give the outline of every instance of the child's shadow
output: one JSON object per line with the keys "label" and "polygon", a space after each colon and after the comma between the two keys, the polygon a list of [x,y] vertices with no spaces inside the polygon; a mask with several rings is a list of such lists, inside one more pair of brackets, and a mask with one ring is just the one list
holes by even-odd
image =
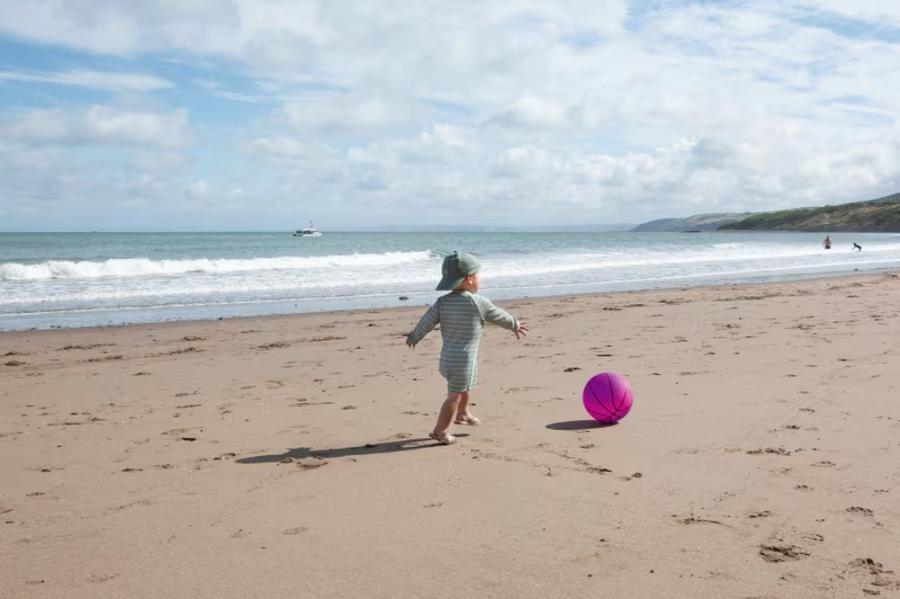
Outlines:
{"label": "child's shadow", "polygon": [[[251,464],[280,462],[287,459],[320,458],[325,459],[386,453],[438,447],[443,445],[428,437],[420,437],[377,443],[368,443],[362,446],[324,449],[317,449],[302,447],[290,449],[283,453],[251,456],[234,460],[236,463]],[[460,434],[453,435],[460,438],[468,436],[464,433]]]}
{"label": "child's shadow", "polygon": [[583,419],[585,420],[578,420],[557,422],[546,425],[546,428],[554,430],[559,430],[576,431],[589,429],[604,428],[614,426],[618,423],[602,423],[595,420]]}

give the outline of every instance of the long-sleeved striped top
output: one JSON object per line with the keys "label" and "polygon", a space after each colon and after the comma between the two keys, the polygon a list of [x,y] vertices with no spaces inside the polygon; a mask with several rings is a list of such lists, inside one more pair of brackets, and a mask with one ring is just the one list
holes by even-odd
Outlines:
{"label": "long-sleeved striped top", "polygon": [[513,316],[495,305],[486,297],[463,290],[463,292],[452,292],[440,297],[425,313],[408,337],[412,344],[418,344],[439,322],[443,342],[439,366],[440,373],[447,379],[449,392],[461,392],[474,388],[477,378],[477,353],[483,326],[487,322],[515,331],[518,327],[518,322]]}

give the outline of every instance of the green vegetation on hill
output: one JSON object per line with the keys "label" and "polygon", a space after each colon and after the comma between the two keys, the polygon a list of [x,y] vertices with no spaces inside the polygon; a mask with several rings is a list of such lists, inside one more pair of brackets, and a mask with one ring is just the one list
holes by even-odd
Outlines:
{"label": "green vegetation on hill", "polygon": [[682,218],[674,218],[660,219],[647,222],[636,227],[631,231],[646,232],[670,232],[703,231],[717,230],[724,224],[739,221],[751,213],[715,213],[713,214],[703,214]]}
{"label": "green vegetation on hill", "polygon": [[878,199],[831,206],[776,211],[753,214],[737,222],[723,224],[719,229],[726,230],[781,230],[831,232],[900,232],[900,193]]}
{"label": "green vegetation on hill", "polygon": [[877,199],[831,206],[802,208],[758,213],[730,213],[702,214],[684,218],[659,219],[642,224],[631,230],[663,232],[725,230],[771,230],[825,232],[900,232],[900,192]]}

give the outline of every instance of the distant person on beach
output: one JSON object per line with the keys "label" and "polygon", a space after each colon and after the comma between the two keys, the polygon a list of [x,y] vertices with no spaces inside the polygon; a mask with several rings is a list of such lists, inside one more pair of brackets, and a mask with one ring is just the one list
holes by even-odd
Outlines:
{"label": "distant person on beach", "polygon": [[827,250],[831,248],[831,241],[830,236],[826,236],[826,237],[823,242],[823,248]]}
{"label": "distant person on beach", "polygon": [[451,423],[473,425],[481,423],[470,411],[470,393],[476,384],[477,372],[477,353],[483,327],[486,322],[500,326],[514,332],[517,339],[526,335],[528,328],[525,324],[495,305],[487,298],[478,294],[480,262],[472,255],[461,252],[455,252],[444,258],[442,266],[442,277],[436,289],[450,292],[440,297],[426,312],[406,339],[406,344],[413,349],[436,325],[441,324],[440,330],[443,341],[438,370],[448,382],[448,393],[439,413],[435,427],[430,437],[442,444],[448,445],[455,442],[455,437],[448,432]]}
{"label": "distant person on beach", "polygon": [[856,251],[861,251],[862,249],[861,244],[860,246],[857,242],[853,242],[853,249],[858,250]]}

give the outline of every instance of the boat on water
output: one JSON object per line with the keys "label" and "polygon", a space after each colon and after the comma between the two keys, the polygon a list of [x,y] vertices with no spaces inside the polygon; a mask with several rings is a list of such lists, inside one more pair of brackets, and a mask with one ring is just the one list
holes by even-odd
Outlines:
{"label": "boat on water", "polygon": [[293,234],[294,237],[319,237],[323,234],[315,229],[315,228],[311,220],[308,227],[296,230]]}

